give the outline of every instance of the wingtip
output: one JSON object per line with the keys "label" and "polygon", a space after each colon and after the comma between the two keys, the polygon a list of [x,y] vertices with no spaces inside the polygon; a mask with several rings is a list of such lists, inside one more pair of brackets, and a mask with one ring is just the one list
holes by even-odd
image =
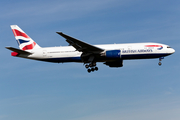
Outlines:
{"label": "wingtip", "polygon": [[4,47],[7,49],[12,48],[9,46]]}
{"label": "wingtip", "polygon": [[61,32],[55,32],[58,34],[64,34]]}

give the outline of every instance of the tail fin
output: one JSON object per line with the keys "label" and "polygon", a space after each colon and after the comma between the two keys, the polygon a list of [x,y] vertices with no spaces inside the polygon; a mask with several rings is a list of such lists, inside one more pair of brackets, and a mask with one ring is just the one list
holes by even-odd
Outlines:
{"label": "tail fin", "polygon": [[34,40],[29,37],[23,30],[16,25],[11,25],[11,28],[13,32],[18,44],[20,49],[23,50],[30,50],[34,49],[41,48],[35,41],[34,43]]}

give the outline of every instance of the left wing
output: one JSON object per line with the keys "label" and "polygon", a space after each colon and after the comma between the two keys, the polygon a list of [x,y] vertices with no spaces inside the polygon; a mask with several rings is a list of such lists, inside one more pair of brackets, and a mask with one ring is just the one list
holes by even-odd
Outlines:
{"label": "left wing", "polygon": [[55,32],[57,33],[66,39],[67,42],[74,47],[77,51],[85,53],[96,53],[94,54],[99,53],[103,51],[105,50],[100,48],[99,48],[95,46],[89,44],[81,41],[77,39],[74,38],[62,33],[63,32]]}

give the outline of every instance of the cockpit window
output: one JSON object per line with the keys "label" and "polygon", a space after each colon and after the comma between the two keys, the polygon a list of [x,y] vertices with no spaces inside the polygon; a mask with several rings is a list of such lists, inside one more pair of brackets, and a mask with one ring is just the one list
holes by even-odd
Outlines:
{"label": "cockpit window", "polygon": [[167,48],[172,48],[169,46],[167,46]]}

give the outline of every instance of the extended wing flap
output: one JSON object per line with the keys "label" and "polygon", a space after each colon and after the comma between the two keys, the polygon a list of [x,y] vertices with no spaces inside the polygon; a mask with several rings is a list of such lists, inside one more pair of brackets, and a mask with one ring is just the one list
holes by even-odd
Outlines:
{"label": "extended wing flap", "polygon": [[22,50],[16,48],[10,47],[5,47],[8,49],[12,51],[20,54],[24,54],[28,55],[32,54],[32,53]]}
{"label": "extended wing flap", "polygon": [[103,49],[97,47],[84,42],[74,38],[62,33],[63,32],[55,32],[57,33],[66,39],[67,42],[74,47],[77,51],[84,52],[88,52],[89,53],[90,52],[95,53],[98,52],[96,53],[104,51]]}

